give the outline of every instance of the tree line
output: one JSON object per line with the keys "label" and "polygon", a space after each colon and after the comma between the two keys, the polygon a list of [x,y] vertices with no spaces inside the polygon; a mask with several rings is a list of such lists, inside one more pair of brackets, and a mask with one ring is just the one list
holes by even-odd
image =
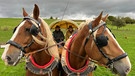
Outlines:
{"label": "tree line", "polygon": [[[125,24],[135,24],[135,19],[133,19],[129,17],[124,17],[116,16],[118,17],[113,16],[109,16],[107,20],[107,24],[114,25],[112,26],[117,26],[117,29],[122,27],[125,26],[127,25]],[[55,18],[51,16],[50,19],[59,19],[57,17]]]}
{"label": "tree line", "polygon": [[114,25],[112,26],[117,26],[117,28],[120,28],[126,25],[127,24],[135,24],[135,19],[133,19],[129,17],[122,17],[118,16],[118,17],[113,16],[109,16],[107,22],[107,24]]}

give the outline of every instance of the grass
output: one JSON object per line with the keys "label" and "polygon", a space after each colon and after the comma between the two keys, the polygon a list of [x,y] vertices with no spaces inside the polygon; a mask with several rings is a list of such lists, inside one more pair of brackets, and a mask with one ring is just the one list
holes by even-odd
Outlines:
{"label": "grass", "polygon": [[[3,61],[0,59],[0,76],[25,76],[25,64],[23,63],[18,64],[16,67],[12,66],[5,66]],[[1,56],[4,49],[0,49],[0,58]]]}
{"label": "grass", "polygon": [[[135,53],[134,55],[135,47],[135,33],[134,35],[135,31],[135,24],[131,24],[133,25],[128,25],[117,30],[117,27],[109,25],[108,26],[112,31],[115,35],[117,40],[121,46],[125,51],[126,52],[127,52],[130,59],[132,65],[132,69],[128,76],[135,76]],[[14,27],[18,25],[22,20],[21,18],[0,18],[0,44],[5,44],[7,40],[9,40],[12,35],[12,31],[14,28]],[[25,62],[23,63],[21,63],[14,67],[9,66],[5,66],[3,61],[0,59],[0,76],[25,76]],[[98,66],[96,70],[95,72],[94,70],[94,76],[116,76],[114,75],[107,69],[103,67]],[[50,19],[46,20],[45,18],[45,21],[49,24],[53,21],[55,20],[48,20]],[[0,56],[1,58],[2,53],[4,50],[5,49],[0,49]]]}

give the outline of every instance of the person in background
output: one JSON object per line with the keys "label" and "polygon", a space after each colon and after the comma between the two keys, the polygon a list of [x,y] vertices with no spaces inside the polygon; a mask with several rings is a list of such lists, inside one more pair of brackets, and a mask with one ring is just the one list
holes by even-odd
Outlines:
{"label": "person in background", "polygon": [[66,40],[72,35],[73,31],[74,31],[72,26],[69,26],[67,31],[66,34]]}
{"label": "person in background", "polygon": [[[55,41],[58,43],[62,41],[64,41],[64,35],[59,26],[56,26],[55,29],[55,31],[53,31],[53,36]],[[62,45],[63,45],[63,44],[62,43]]]}

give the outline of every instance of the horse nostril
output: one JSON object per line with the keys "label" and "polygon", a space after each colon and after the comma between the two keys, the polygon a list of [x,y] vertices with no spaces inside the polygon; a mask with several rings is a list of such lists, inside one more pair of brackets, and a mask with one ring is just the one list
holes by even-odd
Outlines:
{"label": "horse nostril", "polygon": [[130,70],[130,68],[127,68],[125,72],[128,73]]}
{"label": "horse nostril", "polygon": [[8,56],[6,56],[6,59],[9,61],[11,61],[11,58]]}

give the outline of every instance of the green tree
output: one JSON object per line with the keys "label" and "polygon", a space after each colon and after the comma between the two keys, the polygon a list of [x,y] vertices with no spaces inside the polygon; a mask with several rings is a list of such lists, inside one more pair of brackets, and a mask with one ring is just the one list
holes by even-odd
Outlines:
{"label": "green tree", "polygon": [[53,19],[52,15],[50,18],[51,19]]}
{"label": "green tree", "polygon": [[111,21],[115,21],[116,19],[117,18],[113,16],[109,16],[108,19]]}
{"label": "green tree", "polygon": [[125,17],[121,18],[127,23],[125,24],[133,24],[135,22],[133,18],[132,20],[130,17]]}
{"label": "green tree", "polygon": [[107,24],[112,25],[112,20],[111,22],[108,18],[106,21]]}
{"label": "green tree", "polygon": [[116,20],[111,23],[115,26],[117,26],[117,29],[122,27],[126,25],[125,21],[119,17],[115,19]]}

